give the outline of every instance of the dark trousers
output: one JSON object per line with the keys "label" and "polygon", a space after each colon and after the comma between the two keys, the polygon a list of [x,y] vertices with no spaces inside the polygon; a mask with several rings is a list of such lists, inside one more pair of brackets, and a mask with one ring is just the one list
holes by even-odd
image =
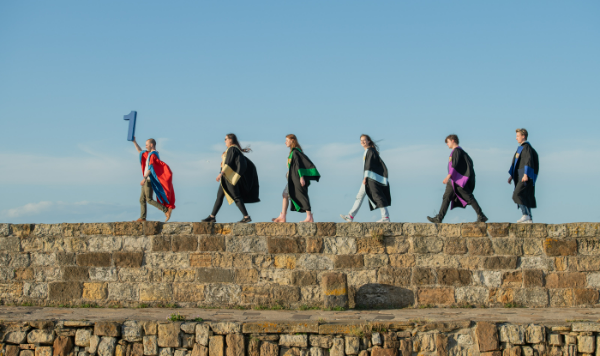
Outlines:
{"label": "dark trousers", "polygon": [[[222,187],[220,185],[219,187],[217,197],[213,209],[211,216],[216,216],[220,209],[222,205],[225,198],[225,194]],[[244,203],[241,198],[239,198],[240,195],[237,187],[234,187],[237,198],[234,198],[236,206],[237,206],[242,213],[244,217],[248,215],[247,211],[245,207]]]}
{"label": "dark trousers", "polygon": [[[454,192],[453,185],[451,181],[449,181],[446,186],[446,189],[444,194],[442,204],[438,216],[441,220],[444,218],[450,205],[452,200],[456,199],[456,193]],[[457,191],[459,191],[460,197],[466,201],[468,205],[471,205],[477,214],[478,217],[483,215],[483,213],[475,198],[473,194],[466,191],[460,187],[456,186]]]}

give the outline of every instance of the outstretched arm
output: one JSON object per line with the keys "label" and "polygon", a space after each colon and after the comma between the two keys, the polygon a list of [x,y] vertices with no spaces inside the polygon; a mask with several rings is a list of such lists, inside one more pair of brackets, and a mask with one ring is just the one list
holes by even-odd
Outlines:
{"label": "outstretched arm", "polygon": [[142,149],[141,148],[136,141],[135,136],[133,139],[134,146],[135,144],[136,149],[138,152],[138,153],[142,152]]}

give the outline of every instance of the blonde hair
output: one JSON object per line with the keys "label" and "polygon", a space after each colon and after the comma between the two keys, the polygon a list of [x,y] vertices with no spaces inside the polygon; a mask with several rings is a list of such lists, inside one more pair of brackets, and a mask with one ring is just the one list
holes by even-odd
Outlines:
{"label": "blonde hair", "polygon": [[520,128],[516,129],[517,134],[518,133],[521,133],[525,138],[526,140],[528,137],[528,131],[526,129],[522,128]]}

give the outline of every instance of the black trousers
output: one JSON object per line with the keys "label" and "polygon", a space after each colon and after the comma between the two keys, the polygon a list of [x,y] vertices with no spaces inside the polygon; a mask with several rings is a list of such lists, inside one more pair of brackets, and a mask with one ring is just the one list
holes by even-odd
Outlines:
{"label": "black trousers", "polygon": [[[222,187],[219,186],[217,197],[213,209],[211,216],[216,216],[220,209],[222,205],[225,198],[225,194]],[[244,203],[240,197],[239,188],[234,186],[235,192],[235,196],[238,198],[234,198],[236,205],[242,213],[244,217],[248,215],[247,211],[245,207]]]}
{"label": "black trousers", "polygon": [[[447,212],[452,200],[457,199],[456,194],[454,191],[452,182],[450,181],[446,184],[446,189],[444,194],[442,204],[438,216],[441,220],[444,218]],[[478,217],[483,215],[483,212],[473,194],[466,191],[462,188],[456,185],[456,188],[460,195],[460,197],[466,201],[468,205],[471,205],[475,211]]]}

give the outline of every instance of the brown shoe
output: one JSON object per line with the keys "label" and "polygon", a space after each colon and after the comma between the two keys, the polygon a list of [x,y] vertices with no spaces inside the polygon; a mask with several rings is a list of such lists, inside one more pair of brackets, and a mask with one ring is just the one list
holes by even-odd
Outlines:
{"label": "brown shoe", "polygon": [[145,222],[146,220],[147,219],[139,218],[135,221],[138,222]]}
{"label": "brown shoe", "polygon": [[174,209],[168,208],[168,210],[165,214],[166,218],[165,222],[168,222],[171,216],[172,210]]}

